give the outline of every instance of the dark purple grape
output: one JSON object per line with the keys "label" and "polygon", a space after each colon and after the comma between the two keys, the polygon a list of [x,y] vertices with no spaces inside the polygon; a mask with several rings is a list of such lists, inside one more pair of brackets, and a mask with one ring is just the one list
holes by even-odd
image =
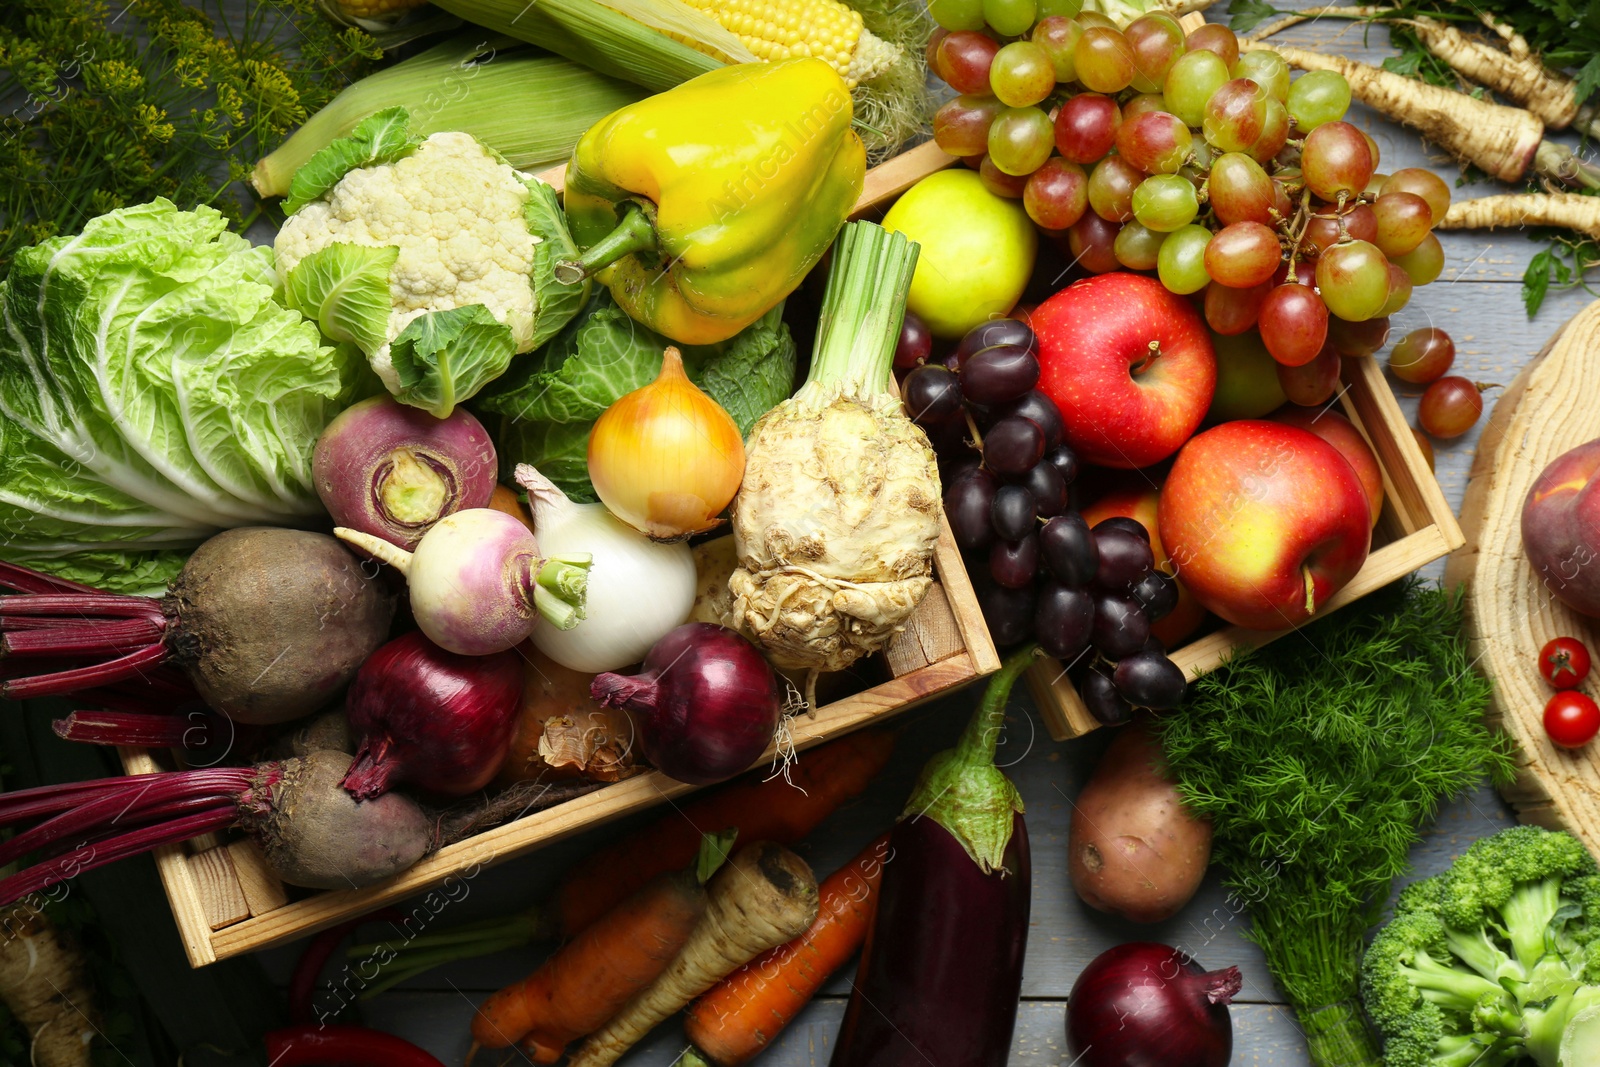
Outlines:
{"label": "dark purple grape", "polygon": [[1000,541],[991,548],[989,560],[991,577],[999,584],[1008,588],[1021,588],[1032,584],[1039,568],[1039,543],[1037,534],[1030,533],[1019,541]]}
{"label": "dark purple grape", "polygon": [[1154,561],[1151,547],[1147,540],[1118,525],[1109,525],[1116,520],[1107,520],[1096,525],[1093,534],[1098,552],[1098,565],[1094,581],[1097,586],[1109,590],[1125,590],[1143,580],[1152,570]]}
{"label": "dark purple grape", "polygon": [[1112,677],[1116,691],[1132,705],[1158,711],[1175,709],[1182,702],[1186,687],[1184,673],[1163,653],[1141,652],[1119,660]]}
{"label": "dark purple grape", "polygon": [[1068,495],[1068,487],[1054,467],[1048,463],[1040,461],[1017,483],[1026,486],[1035,498],[1037,514],[1046,518],[1058,515],[1065,509]]}
{"label": "dark purple grape", "polygon": [[988,547],[994,540],[991,514],[999,484],[993,474],[977,466],[961,472],[948,482],[944,499],[945,511],[957,544],[963,551],[977,551]]}
{"label": "dark purple grape", "polygon": [[1037,352],[1037,339],[1031,328],[1019,320],[1011,319],[987,320],[964,335],[952,356],[961,365],[976,353],[985,349],[1001,346],[1013,346]]}
{"label": "dark purple grape", "polygon": [[984,575],[975,584],[978,601],[991,636],[996,645],[1002,648],[1018,644],[1030,637],[1034,623],[1035,589],[1031,584],[1021,589],[1009,589],[999,585]]}
{"label": "dark purple grape", "polygon": [[1047,582],[1039,592],[1035,618],[1035,635],[1045,653],[1069,665],[1081,655],[1088,646],[1092,631],[1094,616],[1094,600],[1086,590],[1069,588],[1055,582]]}
{"label": "dark purple grape", "polygon": [[936,365],[923,365],[907,375],[902,386],[902,395],[907,412],[915,423],[931,425],[946,423],[960,419],[962,408],[962,390],[959,377],[943,367]]}
{"label": "dark purple grape", "polygon": [[1046,395],[1036,389],[1001,410],[1004,417],[1023,417],[1039,425],[1045,436],[1045,447],[1048,452],[1060,446],[1064,430],[1064,424],[1057,405]]}
{"label": "dark purple grape", "polygon": [[1041,369],[1037,356],[1027,349],[1008,345],[983,349],[962,362],[960,376],[963,394],[974,403],[984,405],[1002,405],[1017,400],[1033,389],[1039,380]]}
{"label": "dark purple grape", "polygon": [[1052,464],[1062,476],[1064,482],[1070,487],[1075,481],[1079,467],[1078,459],[1075,453],[1068,447],[1064,445],[1049,451],[1045,457],[1046,461]]}
{"label": "dark purple grape", "polygon": [[1116,660],[1138,653],[1150,635],[1149,621],[1144,614],[1141,605],[1130,597],[1114,593],[1099,593],[1094,600],[1096,607],[1092,638],[1093,645],[1109,659]]}
{"label": "dark purple grape", "polygon": [[1151,622],[1157,621],[1169,614],[1176,607],[1179,598],[1176,580],[1158,571],[1153,571],[1133,587],[1130,594],[1143,605],[1145,613]]}
{"label": "dark purple grape", "polygon": [[1076,513],[1067,513],[1049,519],[1040,530],[1041,553],[1049,570],[1063,585],[1073,588],[1080,588],[1087,585],[1094,579],[1098,566],[1098,553],[1093,535],[1082,517]]}
{"label": "dark purple grape", "polygon": [[1043,432],[1037,424],[1022,418],[1003,418],[992,426],[983,439],[984,462],[987,467],[1003,477],[1018,478],[1028,473],[1043,458],[1045,441]]}
{"label": "dark purple grape", "polygon": [[922,426],[940,464],[975,462],[981,458],[973,445],[965,421],[958,419],[944,423]]}
{"label": "dark purple grape", "polygon": [[927,324],[914,312],[906,310],[894,357],[893,366],[898,369],[909,370],[928,360],[931,355],[933,339]]}
{"label": "dark purple grape", "polygon": [[1037,518],[1035,501],[1032,495],[1025,487],[1018,485],[1002,485],[997,490],[991,508],[991,522],[994,532],[1004,541],[1019,541],[1034,530]]}
{"label": "dark purple grape", "polygon": [[1135,534],[1147,544],[1151,543],[1148,529],[1138,520],[1125,516],[1113,516],[1096,523],[1093,529],[1097,532],[1103,528],[1108,529],[1120,529]]}
{"label": "dark purple grape", "polygon": [[1084,677],[1080,686],[1080,696],[1092,716],[1104,725],[1112,726],[1124,723],[1132,718],[1133,708],[1117,691],[1111,679],[1097,670],[1090,670]]}

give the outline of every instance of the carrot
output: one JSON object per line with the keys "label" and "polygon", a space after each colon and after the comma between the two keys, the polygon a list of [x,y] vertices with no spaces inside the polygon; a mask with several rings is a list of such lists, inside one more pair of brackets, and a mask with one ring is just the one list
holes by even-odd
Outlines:
{"label": "carrot", "polygon": [[852,861],[825,880],[820,889],[817,920],[798,938],[770,950],[736,970],[694,1003],[687,1015],[684,1029],[692,1045],[679,1060],[683,1067],[738,1067],[762,1052],[816,993],[825,981],[855,953],[865,939],[876,902],[876,893],[888,847],[888,833],[868,844]]}
{"label": "carrot", "polygon": [[790,850],[771,842],[758,842],[741,849],[710,882],[708,908],[674,961],[601,1029],[590,1035],[570,1061],[569,1067],[609,1067],[655,1026],[736,969],[764,951],[796,937],[810,926],[818,914],[818,887],[810,868]]}
{"label": "carrot", "polygon": [[505,1048],[525,1039],[536,1063],[551,1064],[559,1060],[567,1043],[598,1028],[671,963],[704,915],[709,901],[705,884],[725,858],[733,836],[707,834],[694,866],[654,880],[601,918],[525,978],[494,993],[480,1005],[471,1024],[474,1047]]}
{"label": "carrot", "polygon": [[751,776],[681,804],[670,814],[600,849],[572,868],[549,906],[548,918],[555,933],[569,938],[661,871],[684,866],[694,854],[701,833],[737,826],[744,839],[793,844],[804,837],[844,801],[860,794],[886,763],[894,742],[891,733],[864,730],[803,753],[790,769],[790,783],[779,777],[764,781]]}
{"label": "carrot", "polygon": [[[1567,147],[1543,139],[1545,125],[1528,110],[1496,104],[1339,56],[1282,46],[1274,49],[1291,65],[1304,70],[1328,70],[1342,74],[1350,85],[1353,97],[1391,118],[1412,127],[1459,158],[1505,181],[1520,181],[1531,171],[1565,183],[1600,188],[1600,169],[1579,160]],[[1240,47],[1252,51],[1272,48],[1268,43],[1241,38]]]}
{"label": "carrot", "polygon": [[1568,228],[1600,241],[1600,197],[1575,193],[1534,194],[1528,193],[1487,196],[1453,203],[1436,229],[1448,230],[1511,227],[1534,227],[1547,226]]}
{"label": "carrot", "polygon": [[0,911],[0,998],[30,1035],[32,1064],[36,1067],[89,1067],[92,1041],[96,1033],[94,1000],[87,984],[85,959],[76,944],[63,935],[43,912],[25,903]]}

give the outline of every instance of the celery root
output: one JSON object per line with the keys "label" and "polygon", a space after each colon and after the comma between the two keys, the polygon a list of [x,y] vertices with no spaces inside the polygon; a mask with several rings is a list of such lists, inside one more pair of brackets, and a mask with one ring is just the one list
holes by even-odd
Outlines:
{"label": "celery root", "polygon": [[738,968],[769,949],[794,939],[811,926],[819,907],[818,885],[808,865],[790,850],[770,842],[757,842],[738,851],[708,884],[710,899],[706,911],[675,960],[647,987],[634,997],[610,1022],[590,1036],[569,1062],[569,1067],[609,1067],[655,1026]]}
{"label": "celery root", "polygon": [[29,1034],[33,1067],[88,1067],[91,1061],[91,1043],[96,1033],[93,1000],[86,978],[84,957],[79,949],[42,912],[26,903],[0,909],[0,997]]}
{"label": "celery root", "polygon": [[[1530,171],[1565,183],[1600,188],[1600,170],[1577,159],[1567,147],[1543,139],[1545,124],[1525,109],[1496,104],[1352,60],[1293,47],[1274,48],[1289,64],[1304,70],[1328,70],[1342,74],[1351,87],[1352,96],[1385,115],[1408,126],[1465,162],[1510,183],[1524,179]],[[1256,40],[1241,40],[1241,46],[1255,51],[1272,47]]]}
{"label": "celery root", "polygon": [[1442,230],[1516,228],[1549,226],[1570,229],[1600,241],[1600,197],[1574,193],[1516,194],[1496,195],[1456,202],[1451,205],[1445,217],[1435,228]]}

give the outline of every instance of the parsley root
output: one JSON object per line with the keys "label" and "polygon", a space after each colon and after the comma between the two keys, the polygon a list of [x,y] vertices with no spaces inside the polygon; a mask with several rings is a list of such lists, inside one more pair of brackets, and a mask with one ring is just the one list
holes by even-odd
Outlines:
{"label": "parsley root", "polygon": [[76,945],[63,935],[43,912],[26,904],[0,910],[0,999],[28,1032],[31,1047],[31,1062],[37,1067],[88,1067],[95,1028],[93,999],[86,981],[84,957]]}
{"label": "parsley root", "polygon": [[1453,203],[1442,220],[1434,228],[1442,230],[1516,228],[1547,226],[1568,228],[1600,241],[1600,198],[1578,193],[1492,195]]}

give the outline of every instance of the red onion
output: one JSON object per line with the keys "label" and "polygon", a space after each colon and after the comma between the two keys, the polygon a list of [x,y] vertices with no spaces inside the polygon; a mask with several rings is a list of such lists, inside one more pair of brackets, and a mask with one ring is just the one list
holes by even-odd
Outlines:
{"label": "red onion", "polygon": [[436,794],[459,796],[478,791],[492,780],[507,756],[523,689],[522,659],[512,650],[485,656],[463,656],[443,650],[415,630],[382,646],[363,664],[348,692],[345,709],[352,729],[361,739],[354,761],[342,784],[356,799],[370,800],[402,781]]}
{"label": "red onion", "polygon": [[412,549],[438,519],[461,510],[487,507],[496,481],[497,461],[494,445],[484,427],[462,407],[443,420],[384,395],[355,404],[336,417],[319,436],[313,455],[313,477],[319,496],[337,525],[376,536],[402,548]]}
{"label": "red onion", "polygon": [[1067,1054],[1078,1067],[1226,1067],[1231,1057],[1233,1035],[1228,1005],[1243,985],[1237,966],[1208,973],[1181,951],[1159,943],[1137,942],[1115,946],[1096,957],[1080,974],[1069,995],[1066,1017]]}
{"label": "red onion", "polygon": [[602,705],[629,709],[636,715],[643,753],[659,770],[679,781],[702,785],[718,782],[748,769],[771,742],[783,711],[777,675],[754,645],[731,629],[705,623],[687,623],[668,632],[651,649],[638,675],[598,674],[591,686],[591,697]]}

